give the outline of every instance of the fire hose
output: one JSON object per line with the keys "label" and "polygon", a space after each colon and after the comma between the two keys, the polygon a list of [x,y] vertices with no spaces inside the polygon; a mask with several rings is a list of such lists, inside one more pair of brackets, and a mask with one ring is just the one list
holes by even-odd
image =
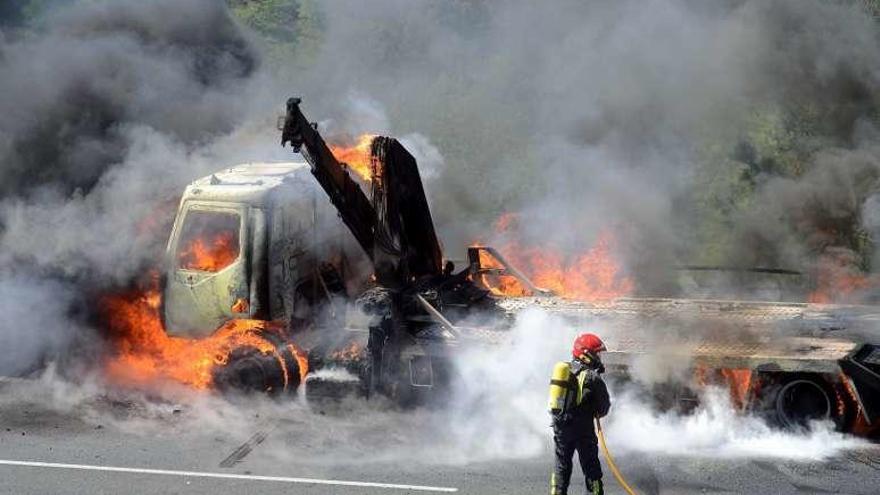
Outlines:
{"label": "fire hose", "polygon": [[597,416],[595,419],[597,434],[602,451],[608,465],[617,481],[629,495],[636,495],[634,491],[625,480],[617,467],[606,445],[606,441],[600,420]]}

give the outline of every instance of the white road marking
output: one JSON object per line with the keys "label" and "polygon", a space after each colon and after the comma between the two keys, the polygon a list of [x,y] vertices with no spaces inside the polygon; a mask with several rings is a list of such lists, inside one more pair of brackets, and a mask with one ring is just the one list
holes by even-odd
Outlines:
{"label": "white road marking", "polygon": [[169,470],[123,467],[90,465],[57,463],[30,461],[0,460],[0,465],[25,467],[46,468],[127,473],[188,477],[209,478],[260,481],[307,484],[345,486],[392,489],[431,492],[457,492],[458,488],[367,482],[288,477],[267,476],[225,473]]}

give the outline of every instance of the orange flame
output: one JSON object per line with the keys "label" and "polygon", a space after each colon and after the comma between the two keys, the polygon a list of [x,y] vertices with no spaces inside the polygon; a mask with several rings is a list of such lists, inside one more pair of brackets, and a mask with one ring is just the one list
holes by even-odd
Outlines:
{"label": "orange flame", "polygon": [[337,160],[346,164],[349,170],[354,172],[359,178],[368,183],[372,181],[373,171],[371,152],[372,143],[376,136],[371,134],[364,134],[359,137],[356,144],[350,147],[335,145],[329,145],[330,149]]}
{"label": "orange flame", "polygon": [[331,354],[331,359],[335,361],[360,361],[364,356],[365,350],[363,346],[356,342],[351,342],[346,346],[336,351]]}
{"label": "orange flame", "polygon": [[[493,274],[481,274],[481,281],[485,287],[489,289],[491,293],[498,296],[521,297],[530,295],[529,290],[515,277],[511,275]],[[479,258],[480,266],[485,269],[502,269],[503,265],[489,253],[485,251],[479,251]],[[475,247],[480,247],[479,243],[472,246]]]}
{"label": "orange flame", "polygon": [[[513,266],[520,270],[538,287],[551,290],[556,294],[566,298],[590,301],[608,300],[626,296],[632,292],[634,285],[632,279],[622,274],[622,266],[613,253],[614,239],[610,231],[602,231],[594,245],[580,254],[566,255],[553,248],[524,246],[515,241],[506,242],[499,250]],[[529,295],[529,291],[512,275],[483,275],[483,282],[495,294],[515,297]],[[500,217],[495,226],[498,233],[508,233],[515,227],[515,215],[505,214]],[[483,268],[501,268],[500,263],[487,253],[480,251],[480,263]]]}
{"label": "orange flame", "polygon": [[296,360],[300,374],[300,383],[304,383],[307,375],[309,371],[308,360],[308,356],[306,352],[302,349],[291,343],[289,343],[288,348]]}
{"label": "orange flame", "polygon": [[[160,293],[156,279],[148,290],[105,296],[100,303],[106,320],[110,336],[115,345],[115,351],[105,364],[106,375],[112,382],[125,385],[145,386],[163,382],[177,382],[198,389],[209,389],[213,384],[213,369],[227,363],[231,352],[235,349],[245,346],[253,347],[263,354],[273,354],[286,370],[286,365],[274,345],[262,336],[261,332],[274,329],[272,323],[255,320],[231,320],[210,336],[202,339],[193,339],[172,337],[167,334],[161,324],[159,316]],[[290,344],[292,352],[300,365],[300,374],[303,379],[308,370],[308,363],[303,351]]]}
{"label": "orange flame", "polygon": [[720,373],[730,390],[732,400],[740,409],[745,408],[749,400],[749,395],[752,385],[752,370],[748,369],[743,369],[721,368]]}
{"label": "orange flame", "polygon": [[[840,377],[840,386],[835,388],[838,415],[842,418],[849,407],[853,407],[855,411],[855,415],[851,418],[849,426],[849,431],[856,435],[867,436],[872,436],[880,431],[880,425],[870,423],[865,416],[865,412],[863,408],[859,406],[859,399],[850,379],[841,374]],[[846,398],[845,400],[841,389],[846,392]]]}
{"label": "orange flame", "polygon": [[612,237],[609,232],[602,232],[593,246],[585,253],[567,259],[557,252],[543,252],[536,250],[531,251],[529,262],[533,282],[540,287],[549,289],[565,297],[584,300],[605,300],[623,297],[633,290],[633,281],[626,277],[619,277],[621,267],[611,253]]}
{"label": "orange flame", "polygon": [[707,367],[706,365],[699,364],[693,369],[695,383],[699,386],[703,387],[713,384],[727,386],[732,403],[739,409],[745,409],[748,405],[759,384],[754,380],[752,370],[747,368],[719,368],[715,369]]}
{"label": "orange flame", "polygon": [[876,281],[862,273],[856,267],[854,257],[844,252],[831,253],[823,255],[819,260],[817,271],[817,281],[815,289],[808,297],[808,303],[827,304],[839,302],[851,302],[861,292],[875,285]]}
{"label": "orange flame", "polygon": [[215,233],[211,239],[195,238],[187,245],[181,249],[178,255],[180,267],[186,269],[211,272],[215,272],[229,265],[237,259],[239,254],[239,249],[236,237],[236,231],[224,230]]}

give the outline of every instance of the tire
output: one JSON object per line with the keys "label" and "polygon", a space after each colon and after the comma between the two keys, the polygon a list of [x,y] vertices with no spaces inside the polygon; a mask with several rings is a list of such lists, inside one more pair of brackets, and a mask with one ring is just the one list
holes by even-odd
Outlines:
{"label": "tire", "polygon": [[837,396],[833,389],[821,375],[807,375],[784,376],[772,390],[772,412],[778,425],[787,429],[803,429],[809,427],[810,422],[818,420],[833,420],[839,427],[840,415],[837,405]]}

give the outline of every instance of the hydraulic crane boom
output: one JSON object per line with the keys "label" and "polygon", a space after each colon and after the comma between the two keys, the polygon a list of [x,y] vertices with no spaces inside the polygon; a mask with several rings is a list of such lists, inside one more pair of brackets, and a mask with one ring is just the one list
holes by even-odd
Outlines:
{"label": "hydraulic crane boom", "polygon": [[294,152],[300,152],[310,166],[311,172],[328,195],[331,202],[336,208],[344,222],[368,256],[374,261],[374,229],[377,222],[376,213],[369,200],[352,178],[347,173],[344,166],[336,159],[316,129],[317,125],[309,122],[302,113],[299,107],[301,98],[290,98],[287,103],[287,111],[282,132],[282,146],[291,143]]}
{"label": "hydraulic crane boom", "polygon": [[442,252],[436,235],[415,158],[395,139],[381,136],[374,139],[371,145],[371,160],[373,171],[371,179],[371,195],[369,199],[347,172],[345,165],[336,159],[316,129],[316,125],[309,123],[299,108],[300,98],[290,98],[287,103],[287,111],[282,132],[282,146],[290,142],[295,152],[300,151],[311,167],[311,171],[338,211],[342,219],[374,264],[376,276],[381,285],[392,287],[408,283],[417,278],[441,274]]}

